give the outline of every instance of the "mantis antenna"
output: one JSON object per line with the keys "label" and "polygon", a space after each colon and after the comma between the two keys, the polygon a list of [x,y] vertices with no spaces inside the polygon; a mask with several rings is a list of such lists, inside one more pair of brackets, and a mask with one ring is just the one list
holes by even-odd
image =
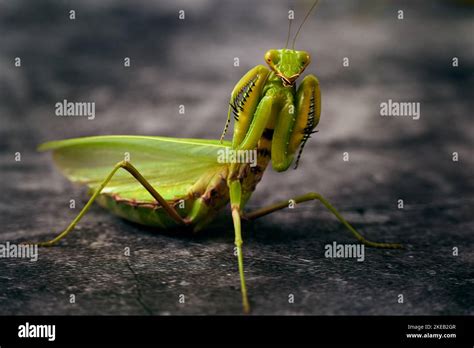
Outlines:
{"label": "mantis antenna", "polygon": [[288,18],[289,23],[288,30],[287,38],[285,46],[285,50],[288,47],[290,36],[291,31],[291,27],[292,19]]}
{"label": "mantis antenna", "polygon": [[314,8],[315,8],[319,1],[320,0],[316,0],[311,7],[307,13],[299,27],[293,40],[292,49],[294,50],[295,45],[296,41],[297,38],[303,25],[306,21],[309,16]]}

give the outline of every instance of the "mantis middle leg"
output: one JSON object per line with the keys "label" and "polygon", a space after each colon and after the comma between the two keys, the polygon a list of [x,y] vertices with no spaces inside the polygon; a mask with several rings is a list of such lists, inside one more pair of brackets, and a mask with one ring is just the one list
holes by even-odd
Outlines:
{"label": "mantis middle leg", "polygon": [[[338,220],[349,230],[358,241],[370,247],[381,248],[398,249],[402,248],[402,244],[392,243],[387,243],[375,242],[368,240],[361,235],[356,229],[345,220],[342,216],[323,196],[318,193],[312,192],[295,198],[292,200],[296,203],[300,203],[315,200],[319,200],[331,213],[335,215]],[[283,201],[254,211],[244,215],[244,218],[251,220],[261,217],[274,212],[288,207],[288,201]]]}
{"label": "mantis middle leg", "polygon": [[242,191],[240,182],[237,180],[230,183],[230,195],[232,215],[233,222],[234,226],[235,236],[235,244],[237,251],[238,265],[241,285],[241,289],[243,308],[244,313],[250,313],[250,307],[247,292],[245,279],[244,274],[243,262],[242,245],[243,244],[241,232],[241,195]]}

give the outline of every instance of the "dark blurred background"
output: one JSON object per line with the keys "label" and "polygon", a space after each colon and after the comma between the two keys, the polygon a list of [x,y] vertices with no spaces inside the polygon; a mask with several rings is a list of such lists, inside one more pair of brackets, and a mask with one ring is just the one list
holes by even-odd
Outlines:
{"label": "dark blurred background", "polygon": [[[322,90],[322,114],[317,133],[306,146],[299,168],[282,173],[266,172],[249,206],[256,207],[311,191],[321,192],[369,239],[405,243],[406,251],[366,250],[366,261],[324,259],[324,245],[333,241],[354,243],[349,234],[319,203],[308,203],[290,211],[283,211],[244,226],[246,276],[255,314],[474,314],[473,229],[473,128],[474,8],[471,1],[321,1],[301,31],[296,47],[312,54],[312,63],[305,72],[318,76]],[[0,1],[0,164],[2,241],[43,240],[62,230],[78,211],[69,209],[70,198],[85,202],[85,189],[73,186],[54,169],[49,155],[34,151],[39,142],[86,135],[133,134],[205,138],[218,138],[225,123],[229,95],[236,82],[249,68],[262,63],[265,50],[284,47],[287,33],[287,10],[296,10],[293,33],[313,1],[43,1]],[[40,251],[39,262],[0,258],[0,314],[239,314],[241,309],[237,267],[233,254],[233,231],[230,217],[225,213],[209,230],[194,238],[161,234],[117,219],[96,206],[60,247]],[[54,104],[63,100],[96,102],[96,119],[56,117]],[[388,100],[421,102],[421,118],[379,116],[380,103]],[[131,68],[123,67],[123,57],[131,57]],[[123,248],[129,246],[133,256],[123,257]],[[178,304],[179,293],[186,295],[186,304]],[[405,209],[397,209],[397,199],[404,199]],[[342,67],[343,57],[350,58],[350,67]],[[69,10],[76,10],[76,20],[69,20]],[[185,10],[185,20],[178,20],[178,10]],[[452,67],[452,57],[459,57],[459,67]],[[69,304],[69,294],[76,294],[76,304]],[[13,161],[16,151],[22,154],[21,162]],[[295,294],[295,303],[288,304],[289,293]],[[452,256],[452,247],[459,247],[459,256]],[[452,162],[453,151],[459,154],[459,162]],[[403,294],[406,302],[398,304],[397,295]],[[186,109],[184,116],[177,111],[181,103]],[[21,67],[15,67],[15,57],[21,57]],[[350,162],[343,161],[343,152],[350,154]],[[404,11],[404,20],[397,19],[399,9]],[[241,65],[234,68],[234,58],[238,57]]]}

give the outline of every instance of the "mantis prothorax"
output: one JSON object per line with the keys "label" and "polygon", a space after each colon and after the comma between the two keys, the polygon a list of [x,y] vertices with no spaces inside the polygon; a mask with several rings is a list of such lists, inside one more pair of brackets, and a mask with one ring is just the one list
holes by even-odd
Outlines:
{"label": "mantis prothorax", "polygon": [[[91,188],[92,196],[78,215],[62,233],[48,242],[39,243],[40,246],[52,246],[68,235],[95,201],[117,215],[134,222],[163,229],[182,226],[198,231],[211,222],[219,210],[230,202],[235,235],[243,308],[247,314],[250,310],[243,265],[241,218],[252,220],[287,207],[288,200],[250,212],[244,212],[244,208],[255,189],[269,163],[278,172],[286,171],[294,161],[297,165],[304,146],[319,122],[321,111],[321,97],[319,81],[314,75],[307,75],[296,88],[296,81],[310,63],[310,54],[291,48],[267,50],[264,58],[267,66],[259,65],[247,72],[235,86],[231,94],[228,116],[221,140],[184,139],[146,136],[106,136],[88,137],[49,142],[41,145],[38,150],[52,150],[56,164],[71,181],[87,184]],[[380,243],[369,241],[356,231],[326,199],[318,193],[312,192],[292,199],[296,203],[318,200],[349,230],[358,241],[368,246],[382,248],[401,248],[399,244]],[[247,163],[218,163],[219,150],[257,150],[257,166],[251,166]],[[222,140],[233,115],[235,122],[232,143]],[[129,154],[130,160],[123,160],[124,153]]]}

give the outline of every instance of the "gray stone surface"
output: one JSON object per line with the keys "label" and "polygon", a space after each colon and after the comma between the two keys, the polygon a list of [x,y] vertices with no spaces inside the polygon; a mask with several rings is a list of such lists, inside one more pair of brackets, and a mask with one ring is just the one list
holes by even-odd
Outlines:
{"label": "gray stone surface", "polygon": [[[457,2],[427,1],[323,1],[302,32],[296,48],[309,50],[314,60],[308,70],[320,78],[323,96],[323,112],[318,132],[307,145],[299,170],[282,173],[267,172],[250,205],[256,207],[310,191],[322,192],[367,238],[406,244],[405,251],[367,250],[365,261],[324,258],[325,244],[355,242],[347,232],[317,201],[300,205],[294,210],[283,211],[244,226],[246,276],[254,314],[474,314],[473,277],[473,121],[473,8]],[[79,210],[68,209],[70,198],[85,203],[85,189],[72,185],[55,170],[48,154],[38,154],[34,147],[46,140],[101,134],[137,134],[213,138],[219,137],[226,115],[228,96],[234,84],[252,66],[263,63],[265,49],[282,46],[286,35],[286,1],[235,1],[152,2],[142,1],[82,1],[70,5],[78,12],[75,22],[66,18],[70,7],[62,1],[0,2],[0,180],[2,184],[0,240],[5,241],[46,240],[64,228]],[[72,235],[57,247],[40,251],[39,261],[0,259],[0,314],[239,314],[241,310],[237,265],[233,253],[233,229],[227,209],[212,227],[195,237],[167,234],[130,224],[95,206]],[[421,119],[380,117],[379,104],[387,99],[421,102]],[[55,117],[54,103],[64,100],[96,102],[96,119]],[[296,17],[301,19],[310,2],[296,2]],[[121,62],[127,56],[132,58],[132,68],[124,69]],[[177,21],[177,10],[186,9],[186,21]],[[460,68],[451,68],[452,56],[459,57]],[[13,67],[13,58],[22,57],[22,68]],[[404,9],[405,20],[396,20],[396,10]],[[350,57],[350,68],[342,68],[341,60]],[[22,152],[22,162],[14,162],[14,152]],[[186,105],[186,115],[178,115],[179,104]],[[397,199],[404,199],[405,209],[397,210]],[[397,304],[397,294],[404,294],[405,304]],[[131,247],[131,257],[123,256],[124,247]],[[233,57],[240,57],[240,67],[233,67]],[[452,152],[459,152],[459,162],[452,162]],[[76,294],[76,304],[69,304],[69,294]],[[351,161],[343,162],[342,153],[348,151]],[[295,295],[295,304],[288,304],[288,294]],[[185,294],[186,304],[178,303],[179,294]],[[452,256],[452,247],[459,247],[459,256]]]}

